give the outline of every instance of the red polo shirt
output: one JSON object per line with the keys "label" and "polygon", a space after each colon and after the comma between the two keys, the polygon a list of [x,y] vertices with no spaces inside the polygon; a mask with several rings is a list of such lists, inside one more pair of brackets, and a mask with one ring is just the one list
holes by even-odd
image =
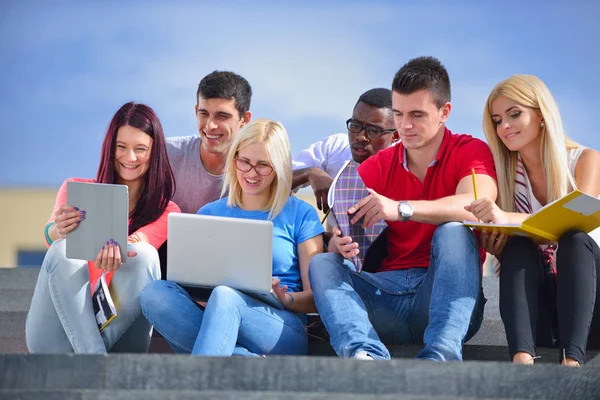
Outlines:
{"label": "red polo shirt", "polygon": [[[460,180],[472,174],[470,169],[474,168],[476,173],[490,176],[496,180],[496,176],[492,154],[486,143],[469,135],[453,134],[446,128],[441,146],[435,159],[429,166],[423,183],[409,171],[405,157],[405,149],[402,143],[381,151],[367,159],[359,166],[358,171],[367,187],[393,200],[434,200],[456,194],[456,189]],[[437,225],[408,221],[388,221],[387,246],[388,254],[377,271],[382,271],[420,267],[428,267],[430,263],[430,250],[432,238]],[[484,250],[479,248],[483,263],[486,255]]]}

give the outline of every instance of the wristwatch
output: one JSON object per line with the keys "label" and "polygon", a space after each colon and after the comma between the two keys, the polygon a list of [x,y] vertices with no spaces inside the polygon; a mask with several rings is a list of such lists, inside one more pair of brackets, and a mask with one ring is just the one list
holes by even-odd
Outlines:
{"label": "wristwatch", "polygon": [[398,210],[399,214],[402,218],[402,221],[409,221],[413,214],[413,208],[411,204],[405,201],[400,201],[398,206]]}

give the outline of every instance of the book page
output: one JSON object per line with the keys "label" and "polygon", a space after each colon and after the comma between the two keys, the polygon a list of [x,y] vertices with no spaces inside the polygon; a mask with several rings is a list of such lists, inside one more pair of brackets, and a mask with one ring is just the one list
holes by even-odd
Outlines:
{"label": "book page", "polygon": [[93,308],[99,330],[101,331],[114,319],[117,314],[116,308],[113,301],[107,284],[105,278],[105,272],[97,282],[92,298]]}
{"label": "book page", "polygon": [[585,216],[589,216],[594,214],[600,211],[600,199],[595,198],[586,194],[583,194],[579,196],[563,205],[566,208],[574,212],[576,212]]}

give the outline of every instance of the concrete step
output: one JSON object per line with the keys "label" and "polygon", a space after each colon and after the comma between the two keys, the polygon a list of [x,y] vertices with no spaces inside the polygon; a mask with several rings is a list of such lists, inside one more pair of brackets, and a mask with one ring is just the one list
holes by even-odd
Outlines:
{"label": "concrete step", "polygon": [[4,337],[0,336],[0,353],[9,354],[14,354],[27,353],[28,351],[25,339],[23,334],[23,337]]}
{"label": "concrete step", "polygon": [[414,360],[364,361],[323,357],[280,357],[254,358],[226,357],[196,357],[172,355],[143,355],[125,354],[104,356],[82,355],[5,355],[0,355],[0,387],[4,390],[61,390],[168,391],[178,391],[184,388],[189,391],[240,392],[248,393],[265,392],[347,394],[366,396],[374,395],[435,396],[442,398],[483,398],[596,399],[600,393],[600,366],[587,365],[577,369],[555,365],[515,366],[508,363],[485,362],[441,363]]}
{"label": "concrete step", "polygon": [[39,272],[39,268],[0,268],[0,291],[3,289],[27,289],[34,290]]}
{"label": "concrete step", "polygon": [[[0,390],[0,399],[5,400],[127,400],[134,399],[157,400],[237,400],[242,398],[246,400],[323,400],[330,399],[353,400],[426,400],[430,399],[437,400],[464,400],[475,399],[471,397],[456,397],[402,394],[384,395],[367,395],[344,393],[276,392],[257,391],[253,392],[220,391],[156,390],[151,391],[139,390],[70,390],[60,391]],[[478,398],[478,400],[501,400],[509,398]]]}
{"label": "concrete step", "polygon": [[5,288],[0,290],[0,312],[9,312],[22,311],[26,312],[29,310],[34,291],[33,289],[11,289]]}
{"label": "concrete step", "polygon": [[24,336],[25,327],[25,323],[27,315],[27,311],[0,311],[0,337],[15,337]]}
{"label": "concrete step", "polygon": [[0,353],[23,353],[28,351],[25,342],[25,323],[27,312],[22,311],[16,312],[8,312],[2,311],[0,314]]}

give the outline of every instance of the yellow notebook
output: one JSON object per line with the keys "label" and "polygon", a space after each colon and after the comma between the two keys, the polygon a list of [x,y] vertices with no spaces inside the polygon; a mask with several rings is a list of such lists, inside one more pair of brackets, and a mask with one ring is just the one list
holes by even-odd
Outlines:
{"label": "yellow notebook", "polygon": [[576,190],[567,195],[545,206],[524,220],[521,225],[509,224],[493,224],[470,221],[463,221],[463,224],[477,230],[490,232],[498,231],[511,236],[524,236],[529,237],[538,243],[549,242],[558,242],[559,238],[569,230],[576,229],[589,233],[600,226],[600,199],[591,196]]}

